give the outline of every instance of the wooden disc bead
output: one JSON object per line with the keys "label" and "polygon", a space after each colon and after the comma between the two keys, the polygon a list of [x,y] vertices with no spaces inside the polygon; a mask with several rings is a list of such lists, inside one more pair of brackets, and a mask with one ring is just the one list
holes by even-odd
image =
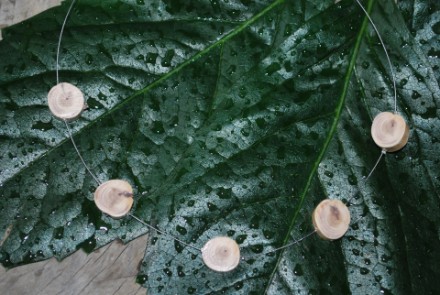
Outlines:
{"label": "wooden disc bead", "polygon": [[399,150],[405,146],[408,141],[409,133],[409,128],[402,116],[389,112],[380,112],[374,119],[372,124],[371,131],[372,137],[376,144],[383,149],[388,152],[393,152]]}
{"label": "wooden disc bead", "polygon": [[326,199],[319,203],[319,204],[315,209],[313,213],[312,218],[313,224],[319,236],[324,239],[329,240],[333,240],[338,239],[344,235],[348,229],[350,222],[350,213],[346,205],[342,201],[338,200]]}
{"label": "wooden disc bead", "polygon": [[211,269],[215,271],[222,272],[226,272],[230,271],[234,269],[238,266],[240,259],[240,250],[238,244],[232,239],[228,237],[218,237],[211,239],[206,243],[202,249],[202,257],[205,264]]}
{"label": "wooden disc bead", "polygon": [[52,87],[48,94],[48,105],[51,112],[56,118],[64,120],[71,120],[77,118],[85,108],[85,103],[83,93],[75,86],[69,83],[63,82]]}
{"label": "wooden disc bead", "polygon": [[103,212],[115,218],[121,217],[127,214],[130,210],[132,206],[133,202],[133,191],[131,185],[127,182],[123,180],[109,180],[109,181],[102,183],[96,190],[94,194],[94,200],[97,207]]}

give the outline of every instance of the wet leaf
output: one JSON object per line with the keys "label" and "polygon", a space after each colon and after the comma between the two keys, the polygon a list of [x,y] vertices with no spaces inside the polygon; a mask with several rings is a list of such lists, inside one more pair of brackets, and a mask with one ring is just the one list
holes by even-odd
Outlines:
{"label": "wet leaf", "polygon": [[[410,293],[433,294],[438,289],[439,263],[439,143],[439,49],[440,19],[438,4],[427,1],[365,1],[390,53],[397,81],[397,108],[411,126],[410,142],[403,150],[386,156],[368,182],[363,181],[381,153],[368,134],[372,119],[379,111],[392,111],[394,106],[391,74],[382,47],[366,17],[354,1],[228,1],[78,1],[69,17],[61,46],[60,80],[76,84],[85,94],[89,108],[71,126],[81,154],[101,181],[116,178],[128,180],[135,187],[134,215],[199,249],[213,236],[230,236],[241,246],[242,262],[230,273],[214,273],[205,266],[198,251],[148,229],[132,218],[113,219],[99,212],[92,200],[96,182],[88,175],[69,140],[64,123],[52,118],[46,103],[47,92],[55,83],[57,37],[70,2],[6,30],[0,48],[0,86],[0,225],[2,240],[0,258],[3,265],[11,267],[56,256],[60,259],[81,248],[89,252],[117,238],[127,242],[149,231],[150,239],[137,281],[151,294],[281,294]],[[315,234],[293,246],[271,254],[265,253],[294,241],[313,231],[310,217],[314,207],[325,197],[351,201],[352,225],[344,238],[333,242],[322,241]]]}

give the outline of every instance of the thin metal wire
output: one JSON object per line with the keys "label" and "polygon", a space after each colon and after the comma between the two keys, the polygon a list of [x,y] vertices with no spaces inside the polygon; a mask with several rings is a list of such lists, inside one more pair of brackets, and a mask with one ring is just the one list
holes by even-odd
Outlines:
{"label": "thin metal wire", "polygon": [[65,124],[67,131],[68,131],[68,135],[73,145],[76,152],[82,163],[88,172],[92,177],[100,186],[101,182],[92,172],[86,163],[81,154],[73,138],[72,133],[67,121],[65,120],[63,120]]}
{"label": "thin metal wire", "polygon": [[[367,182],[372,175],[374,171],[375,171],[384,155],[386,155],[386,151],[384,150],[382,150],[380,154],[380,155],[376,161],[375,165],[373,167],[370,171],[368,175],[365,178],[364,177],[362,182],[365,183]],[[357,190],[352,196],[346,203],[348,205],[350,205],[350,203],[352,200],[360,190],[358,188]]]}
{"label": "thin metal wire", "polygon": [[270,250],[270,251],[263,253],[266,254],[266,255],[283,249],[287,248],[299,243],[300,242],[304,240],[309,237],[315,233],[316,233],[316,228],[315,230],[296,240],[295,241],[278,248]]}
{"label": "thin metal wire", "polygon": [[[374,22],[367,11],[364,7],[359,0],[356,1],[365,14],[375,31],[377,35],[384,50],[390,70],[392,78],[393,83],[394,95],[394,113],[397,113],[397,93],[396,80],[394,70],[387,50],[384,42]],[[316,232],[316,228],[315,230],[311,232],[299,239],[293,242],[278,248],[272,250],[264,254],[272,253],[286,248],[287,248],[296,244],[307,238]],[[386,154],[386,150],[382,150],[375,164],[367,176],[363,180],[364,183],[366,183],[376,169],[382,158]],[[351,200],[352,200],[359,190],[347,201],[347,204],[350,204]]]}
{"label": "thin metal wire", "polygon": [[[394,95],[394,112],[397,113],[397,92],[395,75],[387,49],[377,28],[370,16],[359,0],[355,0],[364,12],[375,31],[384,50],[390,69],[393,81]],[[68,10],[62,25],[58,41],[56,60],[56,75],[57,85],[59,82],[59,65],[61,42],[67,20],[76,1],[77,0],[73,0]],[[183,241],[170,234],[159,229],[147,223],[141,219],[130,213],[129,216],[131,217],[143,225],[159,233],[169,237],[185,246],[201,252],[202,250]],[[73,138],[72,133],[67,121],[63,119],[69,136],[76,152],[82,163],[94,180],[100,185],[101,181],[93,174],[83,158]],[[297,244],[315,234],[318,231],[315,229],[302,237],[288,244],[264,253],[265,255],[279,251]],[[376,169],[382,158],[387,153],[383,149],[374,166],[369,173],[362,181],[366,183]],[[346,202],[349,204],[355,195],[354,195]]]}
{"label": "thin metal wire", "polygon": [[[76,1],[77,0],[73,0],[70,5],[63,22],[62,25],[59,36],[58,41],[56,57],[56,79],[58,85],[59,83],[59,65],[60,53],[61,43],[64,31],[65,26],[68,18]],[[66,120],[63,120],[65,124],[66,128],[68,132],[68,135],[73,145],[76,152],[82,163],[88,172],[92,177],[98,184],[99,185],[101,184],[100,180],[94,175],[88,166],[80,153],[72,134],[72,132]]]}
{"label": "thin metal wire", "polygon": [[392,78],[394,91],[394,113],[397,113],[397,91],[395,74],[393,68],[389,55],[384,42],[374,22],[367,11],[364,7],[359,0],[356,0],[356,1],[365,14],[375,31],[377,35],[384,50],[389,66]]}
{"label": "thin metal wire", "polygon": [[154,230],[159,233],[170,237],[176,241],[186,246],[194,249],[200,252],[202,252],[202,250],[201,249],[191,245],[179,239],[168,233],[161,230],[147,223],[141,219],[130,213],[128,215],[130,216],[145,226],[149,228]]}
{"label": "thin metal wire", "polygon": [[[290,243],[278,248],[269,251],[264,254],[269,254],[278,251],[292,246],[304,240],[314,234],[317,230],[316,229],[302,237]],[[381,153],[372,169],[370,171],[368,175],[363,180],[363,182],[367,182],[368,180],[376,169],[383,156],[386,154],[386,150],[382,150]],[[347,204],[349,204],[356,194],[352,194],[354,195],[347,201]],[[355,221],[358,222],[362,217]]]}
{"label": "thin metal wire", "polygon": [[359,218],[352,222],[351,221],[352,226],[362,219],[363,218],[365,217],[363,216],[362,214]]}
{"label": "thin metal wire", "polygon": [[370,172],[364,180],[364,182],[367,182],[368,180],[376,169],[383,156],[387,153],[386,152],[385,150],[382,150],[379,157],[378,158],[374,166],[371,170]]}
{"label": "thin metal wire", "polygon": [[57,48],[56,61],[56,80],[58,85],[59,83],[59,61],[61,44],[62,38],[64,31],[65,26],[67,22],[67,20],[74,5],[76,1],[77,0],[73,0],[67,12],[60,31]]}
{"label": "thin metal wire", "polygon": [[[312,235],[317,231],[315,228],[314,230],[302,237],[290,243],[278,248],[269,251],[263,254],[268,254],[287,248],[299,243]],[[386,153],[386,151],[382,150],[375,164],[367,176],[363,180],[364,183],[368,181],[368,180],[376,169],[382,158]],[[347,201],[347,204],[349,204],[356,194],[352,194],[354,195]],[[362,217],[355,221],[355,222],[359,221]]]}

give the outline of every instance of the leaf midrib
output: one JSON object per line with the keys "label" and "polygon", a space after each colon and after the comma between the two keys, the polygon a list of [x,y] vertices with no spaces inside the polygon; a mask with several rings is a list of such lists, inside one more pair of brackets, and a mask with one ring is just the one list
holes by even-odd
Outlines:
{"label": "leaf midrib", "polygon": [[[262,17],[271,11],[279,5],[285,2],[285,0],[277,0],[251,18],[246,21],[242,22],[240,26],[230,32],[222,38],[213,43],[204,49],[185,61],[169,72],[142,89],[137,91],[121,102],[115,105],[114,107],[103,114],[97,117],[79,131],[71,135],[74,136],[79,135],[88,130],[104,118],[112,114],[123,107],[134,99],[143,94],[144,94],[158,86],[164,81],[178,73],[188,66],[194,63],[208,53],[231,39],[240,33]],[[37,162],[70,140],[71,139],[67,137],[52,148],[37,157],[26,166],[21,169],[15,174],[2,182],[4,183],[10,181],[20,174],[27,168],[32,167]]]}
{"label": "leaf midrib", "polygon": [[[354,70],[357,58],[368,22],[368,19],[365,15],[355,43],[349,65],[344,79],[344,83],[340,97],[338,99],[339,101],[335,109],[335,116],[327,136],[320,152],[315,161],[303,190],[299,198],[299,202],[296,210],[295,211],[283,242],[281,246],[283,246],[287,244],[290,238],[290,234],[294,227],[298,215],[302,208],[305,198],[306,197],[318,167],[321,162],[336,131],[348,91],[349,84]],[[283,256],[284,250],[283,248],[277,258],[276,263],[270,276],[264,294],[267,294]],[[369,14],[375,0],[369,0],[367,8],[366,8]]]}

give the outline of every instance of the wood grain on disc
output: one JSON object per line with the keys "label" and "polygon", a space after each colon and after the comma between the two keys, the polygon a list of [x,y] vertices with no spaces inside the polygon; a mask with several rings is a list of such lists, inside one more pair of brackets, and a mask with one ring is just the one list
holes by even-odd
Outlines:
{"label": "wood grain on disc", "polygon": [[77,118],[85,108],[85,103],[83,93],[75,86],[69,83],[63,82],[52,87],[48,94],[48,105],[51,112],[56,118],[64,120],[71,120]]}
{"label": "wood grain on disc", "polygon": [[118,218],[123,216],[127,214],[130,210],[132,206],[133,202],[133,191],[131,185],[127,182],[123,180],[115,179],[117,180],[110,180],[101,184],[96,190],[94,194],[94,200],[97,207],[103,212],[113,217]]}
{"label": "wood grain on disc", "polygon": [[326,199],[321,202],[317,206],[314,211],[312,217],[313,224],[318,234],[321,238],[329,240],[333,240],[338,239],[344,235],[348,229],[350,221],[350,213],[347,207],[343,202],[339,200]]}
{"label": "wood grain on disc", "polygon": [[230,271],[234,269],[238,266],[240,259],[240,250],[238,244],[232,239],[228,237],[218,237],[211,239],[206,243],[202,249],[202,257],[205,264],[211,269],[215,271],[222,272],[226,272]]}

